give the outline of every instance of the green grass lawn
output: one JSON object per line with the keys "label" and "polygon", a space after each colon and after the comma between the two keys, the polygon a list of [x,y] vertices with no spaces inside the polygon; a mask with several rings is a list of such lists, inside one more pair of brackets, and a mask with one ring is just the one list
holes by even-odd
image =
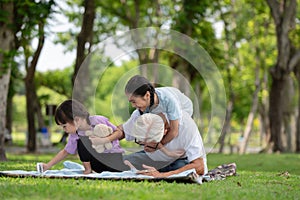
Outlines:
{"label": "green grass lawn", "polygon": [[[0,177],[0,199],[100,199],[170,199],[285,199],[300,199],[300,154],[262,154],[234,155],[208,154],[208,167],[211,169],[221,164],[235,162],[237,165],[237,170],[238,176],[230,177],[221,181],[214,181],[202,184],[203,185],[178,183],[156,182],[109,181],[97,180],[71,179],[28,178],[16,178]],[[17,169],[26,170],[35,170],[35,166],[36,162],[47,161],[52,158],[53,154],[27,154],[21,155],[7,154],[9,161],[0,163],[0,170],[13,170]],[[59,169],[63,167],[61,163],[54,168]],[[77,159],[74,155],[70,160],[77,161]],[[288,175],[282,175],[283,172],[288,172]]]}

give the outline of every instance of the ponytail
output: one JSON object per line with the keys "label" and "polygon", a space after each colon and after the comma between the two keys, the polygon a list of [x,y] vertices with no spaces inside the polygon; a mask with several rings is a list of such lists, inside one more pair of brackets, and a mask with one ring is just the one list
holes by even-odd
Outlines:
{"label": "ponytail", "polygon": [[148,91],[150,92],[150,103],[149,108],[151,108],[154,104],[154,96],[155,90],[153,86],[149,83],[148,85],[149,89]]}

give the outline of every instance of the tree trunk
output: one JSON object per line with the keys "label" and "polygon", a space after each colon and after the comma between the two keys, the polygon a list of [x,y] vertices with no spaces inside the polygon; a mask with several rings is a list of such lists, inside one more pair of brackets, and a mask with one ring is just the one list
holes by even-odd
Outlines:
{"label": "tree trunk", "polygon": [[[271,137],[269,119],[268,113],[269,107],[269,101],[267,95],[262,95],[261,103],[259,105],[258,110],[260,118],[260,145],[263,149],[259,153],[267,152],[269,151],[271,147],[270,148],[269,142]],[[262,61],[266,56],[267,51],[263,45],[261,52],[260,53],[260,59],[259,63],[261,63],[261,67],[263,71],[263,76],[261,86],[262,87],[262,91],[267,91],[269,90],[268,77],[269,72],[264,61]],[[264,31],[264,36],[266,37],[270,34],[269,27],[271,22],[268,20],[263,23]]]}
{"label": "tree trunk", "polygon": [[0,76],[0,92],[1,90],[0,97],[0,120],[1,118],[0,123],[0,161],[2,161],[7,160],[4,147],[4,135],[5,131],[6,115],[6,109],[7,105],[6,104],[8,88],[8,85],[10,77],[10,69],[6,69],[6,72]]}
{"label": "tree trunk", "polygon": [[269,115],[270,119],[271,135],[271,143],[273,143],[273,152],[277,152],[277,151],[281,152],[284,150],[281,138],[282,125],[283,113],[283,109],[282,105],[284,96],[283,97],[283,92],[284,84],[286,84],[285,78],[283,77],[279,79],[273,77],[273,80],[270,93],[270,106]]}
{"label": "tree trunk", "polygon": [[261,144],[263,147],[260,153],[264,153],[269,152],[270,148],[271,150],[270,140],[271,136],[270,129],[270,125],[268,113],[268,105],[263,98],[263,101],[259,108],[259,112],[261,120],[260,119],[261,125]]}
{"label": "tree trunk", "polygon": [[[294,150],[298,153],[300,153],[300,98],[298,94],[298,112],[298,113],[296,125],[297,126],[296,129],[296,150]],[[295,69],[295,74],[297,78],[298,86],[298,93],[299,95],[300,93],[300,64],[298,64],[298,65]]]}
{"label": "tree trunk", "polygon": [[283,90],[283,95],[284,97],[282,106],[283,108],[283,119],[284,135],[282,136],[285,136],[286,140],[285,144],[286,148],[285,148],[287,152],[292,152],[293,150],[293,145],[292,140],[293,136],[292,127],[292,121],[291,119],[294,114],[293,102],[293,98],[295,94],[294,84],[293,79],[291,76],[287,76],[285,87]]}
{"label": "tree trunk", "polygon": [[38,45],[36,50],[32,58],[32,60],[29,67],[28,60],[28,58],[24,59],[26,60],[25,67],[26,65],[26,76],[24,80],[25,81],[26,97],[27,120],[28,126],[27,151],[30,152],[35,152],[36,148],[36,134],[35,121],[36,105],[38,100],[37,97],[35,85],[34,74],[35,76],[36,67],[40,54],[44,45],[45,38],[44,29],[44,22],[41,22],[38,26],[39,32],[39,36]]}
{"label": "tree trunk", "polygon": [[5,152],[4,143],[4,135],[6,124],[6,117],[7,99],[11,69],[11,64],[10,66],[11,61],[8,55],[13,48],[13,41],[14,39],[13,32],[11,29],[11,25],[13,22],[14,15],[13,14],[13,9],[14,9],[12,1],[2,2],[1,1],[0,6],[1,10],[6,12],[6,20],[1,20],[0,25],[0,66],[0,103],[0,161],[7,160]]}
{"label": "tree trunk", "polygon": [[[72,79],[73,87],[73,98],[74,98],[83,103],[87,100],[87,98],[90,86],[89,85],[90,81],[89,70],[89,59],[86,58],[91,49],[93,42],[93,30],[95,15],[95,8],[96,10],[95,0],[84,0],[84,7],[85,9],[82,22],[81,30],[77,38],[77,51],[75,67],[74,72]],[[83,62],[86,59],[84,63]]]}
{"label": "tree trunk", "polygon": [[[298,114],[297,121],[296,136],[296,152],[299,153],[300,153],[300,105],[299,107],[300,103],[300,97],[298,97]],[[300,82],[300,77],[298,77],[298,94],[300,94],[300,86],[299,88]]]}
{"label": "tree trunk", "polygon": [[284,149],[281,138],[282,131],[283,109],[282,105],[283,105],[285,96],[283,95],[283,91],[286,87],[288,77],[293,70],[295,66],[295,61],[299,58],[291,53],[292,46],[289,37],[290,28],[294,27],[296,10],[297,6],[296,0],[290,0],[282,1],[278,2],[277,0],[266,0],[271,10],[271,13],[274,20],[276,29],[277,45],[278,54],[276,63],[274,69],[271,70],[272,82],[270,94],[270,108],[269,113],[270,119],[271,141],[269,142],[273,143],[273,152],[280,152],[284,151]]}
{"label": "tree trunk", "polygon": [[219,153],[223,153],[224,148],[225,144],[225,138],[228,132],[230,132],[231,126],[230,124],[232,111],[233,109],[233,105],[234,103],[230,100],[229,99],[226,110],[226,115],[225,120],[221,134],[219,138],[219,141],[218,141],[220,145],[219,149]]}
{"label": "tree trunk", "polygon": [[38,123],[38,129],[42,129],[41,128],[46,126],[45,124],[45,120],[43,115],[42,112],[42,108],[40,102],[36,93],[35,91],[34,96],[35,100],[34,101],[35,103],[34,108],[35,106],[35,111]]}
{"label": "tree trunk", "polygon": [[27,121],[28,126],[27,133],[27,151],[30,152],[35,152],[36,148],[36,133],[34,111],[35,111],[34,102],[35,100],[33,92],[35,90],[34,83],[32,83],[33,79],[32,77],[28,77],[28,75],[26,81],[25,79],[26,97],[26,103]]}
{"label": "tree trunk", "polygon": [[[8,94],[11,92],[8,92],[7,101],[6,119],[6,128],[9,132],[11,135],[12,129],[12,119],[13,103],[13,95]],[[9,90],[11,90],[12,85],[10,80],[9,86]]]}

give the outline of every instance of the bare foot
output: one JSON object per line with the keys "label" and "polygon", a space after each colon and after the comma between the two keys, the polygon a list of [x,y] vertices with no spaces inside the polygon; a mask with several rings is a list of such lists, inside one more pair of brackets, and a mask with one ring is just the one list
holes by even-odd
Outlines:
{"label": "bare foot", "polygon": [[124,164],[128,166],[129,166],[130,170],[134,172],[138,170],[127,160],[124,160]]}

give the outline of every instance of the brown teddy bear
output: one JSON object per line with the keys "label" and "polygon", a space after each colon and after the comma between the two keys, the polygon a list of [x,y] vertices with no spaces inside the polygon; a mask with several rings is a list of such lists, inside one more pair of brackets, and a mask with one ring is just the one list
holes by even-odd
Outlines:
{"label": "brown teddy bear", "polygon": [[[110,127],[104,124],[97,124],[94,128],[94,130],[92,131],[90,130],[85,132],[85,135],[88,136],[94,136],[101,137],[101,138],[109,136],[113,131],[114,130]],[[92,145],[93,148],[99,153],[100,153],[104,152],[104,150],[113,148],[112,147],[112,143],[110,142],[107,143],[98,145]]]}

